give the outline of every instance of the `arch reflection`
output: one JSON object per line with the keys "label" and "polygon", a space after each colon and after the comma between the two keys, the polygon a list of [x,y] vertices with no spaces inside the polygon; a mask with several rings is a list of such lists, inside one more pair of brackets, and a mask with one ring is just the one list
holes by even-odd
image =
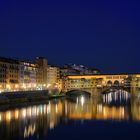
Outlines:
{"label": "arch reflection", "polygon": [[131,94],[128,92],[124,90],[120,89],[121,90],[116,90],[105,94],[104,93],[102,97],[103,99],[103,103],[109,104],[114,103],[121,103],[119,104],[123,103],[121,104],[126,103],[128,103],[129,102],[131,98]]}

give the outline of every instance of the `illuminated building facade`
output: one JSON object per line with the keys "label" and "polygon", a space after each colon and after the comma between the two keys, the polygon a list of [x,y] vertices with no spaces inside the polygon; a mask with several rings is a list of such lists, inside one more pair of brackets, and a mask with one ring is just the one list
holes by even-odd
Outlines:
{"label": "illuminated building facade", "polygon": [[47,85],[50,86],[56,86],[56,83],[58,83],[58,81],[60,78],[59,72],[59,68],[54,66],[48,66],[47,73]]}
{"label": "illuminated building facade", "polygon": [[17,60],[4,58],[0,57],[0,90],[1,92],[5,91],[18,90],[19,86],[19,62]]}
{"label": "illuminated building facade", "polygon": [[37,74],[37,87],[40,89],[46,89],[47,87],[47,76],[48,64],[48,60],[46,58],[42,57],[37,57],[36,59],[36,63],[38,67]]}
{"label": "illuminated building facade", "polygon": [[89,69],[88,69],[83,66],[72,65],[71,67],[67,66],[60,68],[53,66],[48,66],[48,60],[42,57],[37,57],[35,63],[27,61],[21,61],[19,60],[0,57],[0,92],[14,91],[23,90],[43,90],[51,88],[56,88],[60,90],[58,91],[67,91],[74,90],[76,89],[90,91],[87,89],[102,88],[109,86],[113,86],[134,87],[140,87],[140,74],[103,74],[96,73],[98,70],[91,75],[87,75],[88,72],[89,74]]}
{"label": "illuminated building facade", "polygon": [[19,77],[19,81],[20,89],[23,90],[32,90],[36,89],[37,81],[37,65],[33,63],[25,61],[21,61],[19,67],[19,72],[20,76]]}
{"label": "illuminated building facade", "polygon": [[58,88],[60,92],[64,89],[64,82],[61,78],[59,79],[58,80],[57,88]]}
{"label": "illuminated building facade", "polygon": [[69,78],[65,80],[65,87],[66,91],[74,90],[81,89],[85,89],[85,90],[90,88],[94,88],[96,85],[96,79],[94,78],[89,79],[81,78],[82,79],[71,78],[73,79]]}
{"label": "illuminated building facade", "polygon": [[44,85],[44,81],[42,68],[37,65],[36,78],[37,89],[43,89]]}
{"label": "illuminated building facade", "polygon": [[47,81],[47,69],[48,63],[47,59],[43,58],[37,58],[37,59],[36,63],[31,62],[27,61],[21,61],[19,60],[6,58],[0,57],[0,92],[14,91],[31,90],[39,90],[46,89]]}

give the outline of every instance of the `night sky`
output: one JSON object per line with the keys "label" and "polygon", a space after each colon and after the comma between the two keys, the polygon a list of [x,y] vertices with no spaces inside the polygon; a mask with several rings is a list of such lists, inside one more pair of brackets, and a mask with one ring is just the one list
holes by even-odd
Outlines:
{"label": "night sky", "polygon": [[100,69],[104,73],[121,73],[125,72],[134,73],[140,72],[140,62],[139,64],[140,56],[140,2],[137,0],[90,0],[92,1],[86,0],[43,0],[45,1],[39,0],[8,0],[0,0],[0,56],[11,57],[23,58],[28,59],[33,59],[37,56],[42,56],[48,58],[49,63],[53,64],[60,65],[67,63],[71,63],[84,64],[91,67]]}

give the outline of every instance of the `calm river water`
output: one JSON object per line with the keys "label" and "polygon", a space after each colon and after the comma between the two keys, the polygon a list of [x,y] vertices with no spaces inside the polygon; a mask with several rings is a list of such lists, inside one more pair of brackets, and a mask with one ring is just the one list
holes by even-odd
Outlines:
{"label": "calm river water", "polygon": [[99,98],[96,97],[92,98],[87,98],[81,97],[73,99],[62,99],[49,101],[45,103],[42,103],[34,105],[26,105],[26,107],[8,107],[6,110],[6,107],[0,107],[0,140],[58,140],[56,139],[63,140],[77,140],[79,139],[84,140],[88,139],[99,140],[116,140],[120,139],[127,140],[132,140],[139,139],[140,135],[140,103],[138,98],[131,98],[131,93],[121,90],[117,90],[119,91],[112,92],[106,95],[103,95]]}

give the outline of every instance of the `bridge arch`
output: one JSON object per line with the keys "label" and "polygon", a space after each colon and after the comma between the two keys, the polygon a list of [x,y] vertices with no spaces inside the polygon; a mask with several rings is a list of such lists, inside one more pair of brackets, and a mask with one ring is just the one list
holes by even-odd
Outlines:
{"label": "bridge arch", "polygon": [[117,80],[114,81],[114,86],[120,86],[120,82]]}
{"label": "bridge arch", "polygon": [[65,95],[73,97],[80,96],[85,96],[90,97],[91,95],[91,93],[87,91],[81,90],[71,90],[65,93],[67,94]]}
{"label": "bridge arch", "polygon": [[107,80],[107,86],[110,87],[114,84],[113,83],[110,79],[108,82]]}

